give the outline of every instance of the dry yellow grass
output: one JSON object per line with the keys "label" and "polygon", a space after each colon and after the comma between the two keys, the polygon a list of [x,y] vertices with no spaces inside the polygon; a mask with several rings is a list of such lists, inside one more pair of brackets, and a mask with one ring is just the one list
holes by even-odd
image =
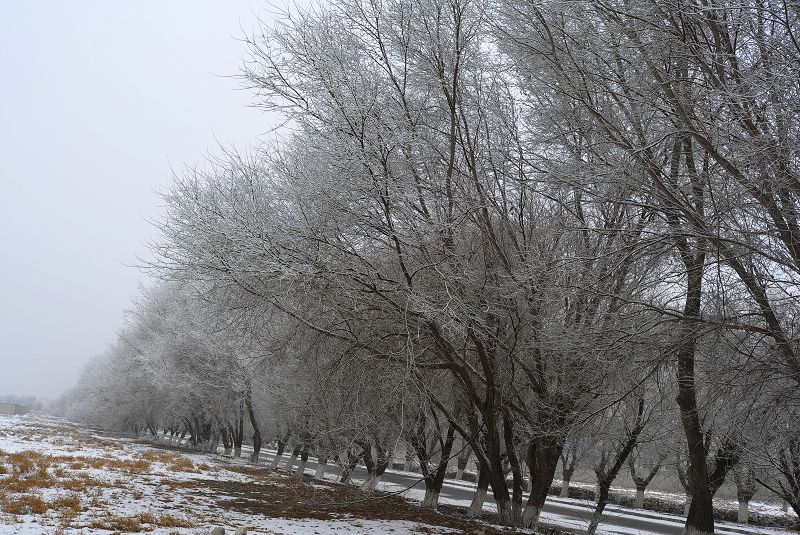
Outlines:
{"label": "dry yellow grass", "polygon": [[82,505],[80,496],[76,494],[71,494],[54,499],[49,503],[50,508],[57,510],[63,510],[65,509],[75,513],[82,512],[86,509]]}
{"label": "dry yellow grass", "polygon": [[37,514],[44,514],[49,508],[49,504],[38,496],[32,495],[22,495],[20,496],[3,498],[0,502],[0,507],[5,512],[15,514],[24,514],[27,512]]}
{"label": "dry yellow grass", "polygon": [[154,525],[164,528],[188,528],[195,527],[195,524],[185,519],[180,518],[165,514],[157,516],[155,524]]}
{"label": "dry yellow grass", "polygon": [[92,521],[89,525],[90,528],[111,530],[112,531],[127,532],[138,532],[142,531],[141,523],[138,518],[132,517],[109,516],[109,517]]}
{"label": "dry yellow grass", "polygon": [[140,523],[147,524],[156,524],[157,518],[154,514],[147,512],[138,514],[138,519]]}
{"label": "dry yellow grass", "polygon": [[171,453],[162,451],[154,450],[148,450],[140,454],[140,457],[146,460],[153,462],[160,462],[166,464],[168,464],[178,458],[179,456],[175,455]]}
{"label": "dry yellow grass", "polygon": [[15,514],[22,514],[26,509],[35,514],[42,514],[50,510],[55,510],[65,514],[74,515],[85,510],[82,506],[80,498],[77,494],[72,494],[59,497],[47,502],[39,496],[32,494],[19,494],[17,495],[4,497],[0,502],[0,508],[5,512]]}
{"label": "dry yellow grass", "polygon": [[168,464],[167,468],[172,471],[181,472],[198,472],[191,460],[184,457],[178,457],[172,462]]}

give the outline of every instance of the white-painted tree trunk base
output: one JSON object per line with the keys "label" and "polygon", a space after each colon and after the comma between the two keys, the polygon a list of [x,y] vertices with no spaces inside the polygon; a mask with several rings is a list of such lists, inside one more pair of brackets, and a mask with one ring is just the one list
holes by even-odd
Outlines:
{"label": "white-painted tree trunk base", "polygon": [[640,509],[644,507],[644,496],[645,490],[643,489],[637,489],[636,494],[635,503],[635,507]]}
{"label": "white-painted tree trunk base", "polygon": [[305,473],[305,469],[307,462],[301,460],[296,471],[296,476],[298,477],[302,477]]}
{"label": "white-painted tree trunk base", "polygon": [[739,502],[738,516],[737,520],[739,523],[748,524],[749,518],[749,502]]}
{"label": "white-painted tree trunk base", "polygon": [[482,513],[485,500],[487,492],[487,489],[477,489],[474,495],[470,506],[468,511],[468,515],[470,518],[474,518],[478,516]]}
{"label": "white-painted tree trunk base", "polygon": [[223,452],[223,456],[230,457],[232,456],[232,453],[233,451],[231,447],[225,447]]}
{"label": "white-painted tree trunk base", "polygon": [[455,480],[460,480],[463,478],[463,474],[464,470],[462,468],[458,468],[456,472]]}
{"label": "white-painted tree trunk base", "polygon": [[366,480],[362,483],[361,490],[366,492],[370,492],[374,491],[376,487],[378,482],[378,478],[373,474],[369,474]]}
{"label": "white-painted tree trunk base", "polygon": [[269,467],[269,468],[273,470],[277,469],[281,459],[282,459],[282,455],[280,456],[276,456],[271,463]]}
{"label": "white-painted tree trunk base", "polygon": [[287,472],[291,472],[295,462],[297,458],[297,455],[293,454],[289,459],[283,469],[287,471]]}
{"label": "white-painted tree trunk base", "polygon": [[324,479],[325,469],[326,465],[324,464],[318,464],[315,474],[314,478],[320,480]]}
{"label": "white-painted tree trunk base", "polygon": [[422,503],[422,507],[431,509],[435,511],[438,507],[439,496],[439,492],[431,491],[426,489],[425,495]]}
{"label": "white-painted tree trunk base", "polygon": [[684,511],[684,516],[687,516],[689,512],[691,504],[691,496],[687,495],[685,500]]}
{"label": "white-painted tree trunk base", "polygon": [[530,529],[537,529],[541,512],[541,509],[535,506],[530,505],[526,505],[523,511],[522,516],[522,527]]}
{"label": "white-painted tree trunk base", "polygon": [[565,498],[569,497],[569,492],[570,480],[563,480],[560,492],[560,497]]}

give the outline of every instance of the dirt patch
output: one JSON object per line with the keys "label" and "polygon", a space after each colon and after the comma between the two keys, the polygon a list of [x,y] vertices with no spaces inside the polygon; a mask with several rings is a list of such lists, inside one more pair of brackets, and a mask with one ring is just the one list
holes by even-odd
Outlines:
{"label": "dirt patch", "polygon": [[[442,512],[435,512],[409,503],[396,495],[378,492],[367,494],[352,486],[314,480],[307,477],[297,478],[254,467],[227,467],[228,470],[236,471],[256,478],[254,482],[243,482],[208,480],[196,480],[196,487],[205,497],[217,495],[217,505],[223,509],[253,515],[294,519],[311,519],[324,520],[339,519],[398,520],[416,522],[455,529],[463,533],[497,535],[518,532],[514,530],[504,530],[471,520],[454,516],[458,508],[445,506],[441,507]],[[181,487],[186,488],[186,482],[182,482]]]}

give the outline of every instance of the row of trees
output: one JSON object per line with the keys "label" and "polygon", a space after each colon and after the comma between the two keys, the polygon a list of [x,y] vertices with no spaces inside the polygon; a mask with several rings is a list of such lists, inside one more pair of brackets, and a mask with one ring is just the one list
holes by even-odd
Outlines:
{"label": "row of trees", "polygon": [[625,1],[336,0],[292,15],[248,38],[242,80],[255,93],[255,105],[284,114],[286,136],[245,152],[224,150],[202,167],[190,169],[172,181],[153,268],[165,282],[142,299],[116,346],[87,373],[76,400],[114,422],[190,430],[192,437],[219,436],[240,446],[246,421],[257,453],[263,433],[294,444],[297,456],[311,449],[350,466],[361,456],[376,482],[399,436],[417,456],[426,482],[426,505],[435,505],[448,459],[463,440],[480,467],[479,494],[491,488],[502,524],[536,526],[559,461],[585,447],[597,457],[598,507],[590,531],[595,530],[614,478],[646,446],[657,460],[676,450],[657,429],[674,425],[681,429],[688,508],[685,534],[714,532],[713,497],[734,467],[758,467],[755,478],[800,511],[800,348],[797,342],[797,296],[800,273],[799,45],[795,35],[800,11],[791,2]]}

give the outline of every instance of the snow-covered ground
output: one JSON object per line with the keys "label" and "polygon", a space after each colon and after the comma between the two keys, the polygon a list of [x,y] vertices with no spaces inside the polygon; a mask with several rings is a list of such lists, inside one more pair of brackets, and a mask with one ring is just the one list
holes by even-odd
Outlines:
{"label": "snow-covered ground", "polygon": [[[221,456],[155,448],[147,443],[105,436],[56,418],[29,415],[0,418],[0,534],[54,534],[146,532],[168,534],[206,534],[219,525],[231,533],[238,527],[248,527],[249,533],[278,534],[350,534],[472,533],[501,534],[507,529],[480,524],[459,525],[457,529],[446,517],[410,507],[412,514],[398,515],[382,502],[370,504],[366,515],[360,516],[347,509],[303,509],[309,503],[367,501],[352,488],[328,483],[337,479],[337,473],[327,473],[325,482],[299,478],[254,467],[243,459],[232,460]],[[681,531],[682,517],[609,505],[606,512],[617,520],[601,526],[600,534],[649,535]],[[549,525],[578,531],[586,528],[593,505],[590,501],[549,497],[558,512],[543,512],[542,521]],[[425,490],[409,488],[383,481],[377,489],[397,493],[410,502],[421,501]],[[742,525],[718,523],[718,534],[742,534]],[[777,529],[747,528],[747,533],[773,535],[794,533]],[[468,507],[469,499],[452,499],[443,495],[440,504]],[[445,486],[467,490],[474,488],[474,483],[447,480]],[[653,519],[653,529],[626,527],[643,518]],[[680,500],[681,496],[663,494],[659,497]],[[493,511],[495,505],[487,503],[483,509]],[[298,506],[297,496],[309,500]],[[306,473],[313,476],[315,469],[308,467]],[[410,478],[419,478],[419,474],[409,473]],[[399,506],[409,508],[400,499]]]}
{"label": "snow-covered ground", "polygon": [[[353,518],[349,515],[330,519],[272,517],[261,514],[250,514],[222,507],[219,502],[227,497],[210,488],[209,482],[250,483],[256,478],[241,466],[208,454],[193,454],[156,449],[130,440],[104,437],[59,419],[31,415],[21,416],[0,416],[0,534],[23,534],[28,535],[94,533],[102,534],[144,532],[167,534],[204,534],[221,525],[231,534],[237,527],[248,527],[249,533],[343,535],[357,534],[454,533],[461,530],[398,519],[382,520]],[[286,476],[273,475],[268,483],[279,489],[283,477],[288,485],[313,485]],[[265,482],[262,476],[258,482],[263,487]]]}

